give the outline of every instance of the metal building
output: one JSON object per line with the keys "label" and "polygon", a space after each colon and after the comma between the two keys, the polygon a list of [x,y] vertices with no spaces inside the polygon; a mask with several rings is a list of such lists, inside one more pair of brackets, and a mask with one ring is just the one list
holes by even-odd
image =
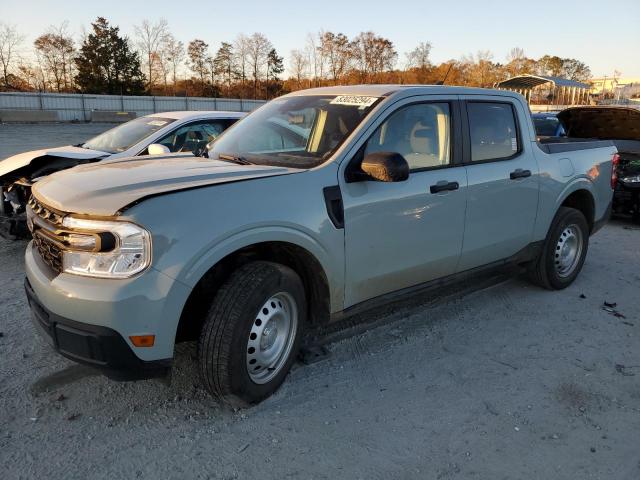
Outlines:
{"label": "metal building", "polygon": [[528,102],[532,104],[532,97],[535,103],[553,105],[584,105],[589,103],[589,92],[591,85],[560,77],[526,74],[513,77],[497,83],[494,86],[499,89],[514,91],[520,93],[526,97]]}

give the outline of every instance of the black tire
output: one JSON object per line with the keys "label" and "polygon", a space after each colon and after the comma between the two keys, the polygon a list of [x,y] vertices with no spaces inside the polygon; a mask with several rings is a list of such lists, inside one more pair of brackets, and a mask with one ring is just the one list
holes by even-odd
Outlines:
{"label": "black tire", "polygon": [[[243,266],[233,273],[216,294],[200,334],[198,349],[198,362],[204,384],[211,394],[232,407],[244,407],[261,401],[275,392],[284,380],[297,355],[306,318],[306,300],[303,284],[296,272],[285,266],[273,262],[257,261]],[[249,337],[253,334],[260,315],[269,300],[280,294],[285,294],[293,300],[297,316],[295,333],[291,332],[288,337],[287,344],[291,345],[286,356],[287,347],[283,349],[275,376],[264,383],[255,383],[249,371]],[[262,335],[257,341],[261,341]],[[264,374],[268,376],[266,369]]]}
{"label": "black tire", "polygon": [[[589,227],[583,214],[578,210],[567,207],[560,207],[552,223],[544,243],[543,249],[540,255],[531,265],[529,271],[529,277],[536,284],[547,289],[554,290],[564,289],[572,283],[581,271],[588,251],[589,235]],[[568,272],[563,274],[559,259],[562,242],[561,236],[566,235],[567,229],[577,228],[581,237],[581,248],[579,254],[575,254],[575,261]]]}

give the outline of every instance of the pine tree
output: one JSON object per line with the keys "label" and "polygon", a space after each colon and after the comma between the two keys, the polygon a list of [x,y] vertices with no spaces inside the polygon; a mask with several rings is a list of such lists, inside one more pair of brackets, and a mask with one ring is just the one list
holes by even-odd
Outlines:
{"label": "pine tree", "polygon": [[224,79],[224,81],[227,85],[227,95],[230,96],[232,81],[237,74],[232,43],[222,42],[220,48],[218,49],[214,59],[214,63],[217,75]]}
{"label": "pine tree", "polygon": [[[278,75],[284,72],[284,61],[283,57],[279,56],[275,48],[271,48],[267,56],[267,97],[272,89],[274,95],[278,94],[281,89],[280,78],[279,80]],[[274,85],[271,89],[270,78]]]}
{"label": "pine tree", "polygon": [[95,23],[92,23],[93,32],[86,37],[81,47],[80,52],[75,61],[78,72],[75,78],[77,84],[81,91],[86,93],[109,94],[140,94],[144,92],[144,78],[141,70],[140,61],[137,53],[131,49],[128,38],[119,35],[119,27],[111,27],[106,19],[102,17],[98,17]]}

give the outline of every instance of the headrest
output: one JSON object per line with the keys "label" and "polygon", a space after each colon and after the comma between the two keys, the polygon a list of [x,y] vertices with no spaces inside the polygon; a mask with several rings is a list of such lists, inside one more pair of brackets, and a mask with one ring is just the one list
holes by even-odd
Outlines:
{"label": "headrest", "polygon": [[410,135],[410,145],[413,153],[426,154],[434,154],[435,133],[432,127],[423,125],[420,121],[414,125]]}

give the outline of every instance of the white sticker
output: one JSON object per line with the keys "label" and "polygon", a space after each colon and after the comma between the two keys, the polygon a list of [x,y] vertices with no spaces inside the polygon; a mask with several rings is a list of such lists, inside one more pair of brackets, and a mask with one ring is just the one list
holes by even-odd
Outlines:
{"label": "white sticker", "polygon": [[166,121],[158,120],[154,120],[149,122],[148,121],[148,125],[161,127],[165,125],[166,125],[167,122]]}
{"label": "white sticker", "polygon": [[512,151],[517,151],[518,149],[517,142],[517,138],[513,137],[512,139],[511,137],[511,147]]}
{"label": "white sticker", "polygon": [[340,105],[357,106],[362,109],[370,106],[378,100],[378,97],[365,96],[355,95],[339,95],[330,102],[331,104]]}

